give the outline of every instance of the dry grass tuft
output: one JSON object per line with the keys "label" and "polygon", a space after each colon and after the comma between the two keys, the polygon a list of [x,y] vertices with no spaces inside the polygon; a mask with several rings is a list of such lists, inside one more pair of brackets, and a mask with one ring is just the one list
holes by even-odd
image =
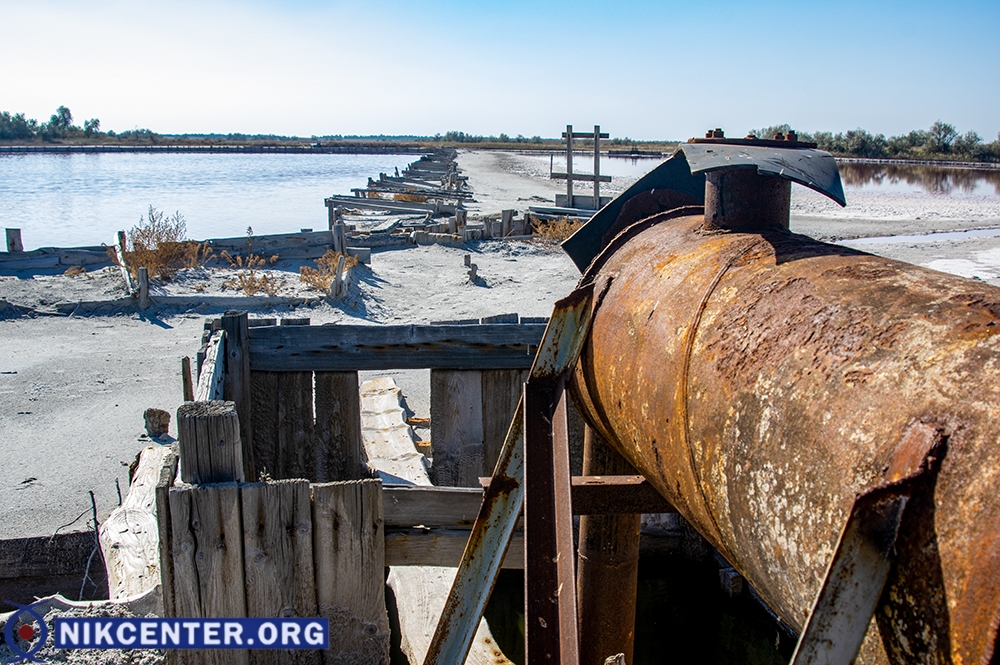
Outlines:
{"label": "dry grass tuft", "polygon": [[[199,267],[213,257],[213,253],[206,243],[200,243],[186,239],[186,223],[182,214],[177,211],[170,218],[150,205],[147,218],[140,217],[140,223],[128,231],[125,252],[125,260],[134,278],[138,278],[138,268],[146,267],[151,278],[162,280],[172,279],[180,269]],[[112,247],[108,253],[118,262]]]}
{"label": "dry grass tuft", "polygon": [[240,270],[233,278],[223,282],[223,287],[230,288],[240,291],[246,295],[251,296],[263,293],[269,296],[275,296],[286,283],[285,278],[277,278],[266,272],[259,271],[266,265],[274,265],[279,259],[278,254],[267,258],[252,253],[253,235],[252,227],[247,228],[247,252],[245,256],[241,255],[234,257],[226,251],[221,252],[220,257],[228,262],[231,267]]}
{"label": "dry grass tuft", "polygon": [[[336,275],[336,269],[339,258],[342,254],[329,250],[323,256],[315,261],[317,267],[316,269],[305,266],[300,267],[300,281],[309,285],[312,289],[326,293],[330,292],[330,287]],[[359,264],[359,260],[355,256],[343,255],[346,257],[344,267],[345,271]]]}
{"label": "dry grass tuft", "polygon": [[568,216],[557,220],[548,221],[532,219],[531,224],[533,230],[532,235],[540,239],[560,242],[567,239],[583,225],[582,221],[569,219]]}
{"label": "dry grass tuft", "polygon": [[397,201],[411,202],[424,203],[427,201],[427,197],[422,195],[416,194],[402,193],[398,193],[394,195],[393,199]]}
{"label": "dry grass tuft", "polygon": [[86,274],[86,269],[81,266],[71,266],[62,274],[69,276],[74,276]]}

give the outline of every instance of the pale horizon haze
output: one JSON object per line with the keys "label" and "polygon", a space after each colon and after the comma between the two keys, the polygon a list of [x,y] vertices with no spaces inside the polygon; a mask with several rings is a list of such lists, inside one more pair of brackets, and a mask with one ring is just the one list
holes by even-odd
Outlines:
{"label": "pale horizon haze", "polygon": [[845,131],[859,127],[889,136],[927,127],[939,119],[993,142],[1000,130],[1000,2],[980,0],[889,2],[573,2],[512,1],[467,3],[454,0],[365,2],[176,0],[71,2],[64,0],[0,0],[0,109],[46,121],[60,104],[71,108],[76,125],[96,116],[103,131],[148,128],[159,133],[267,133],[304,136],[340,134],[434,135],[452,130],[484,135],[557,136],[568,122],[583,130],[599,124],[614,137],[682,140],[719,126],[732,136],[773,124],[788,123],[800,131]]}

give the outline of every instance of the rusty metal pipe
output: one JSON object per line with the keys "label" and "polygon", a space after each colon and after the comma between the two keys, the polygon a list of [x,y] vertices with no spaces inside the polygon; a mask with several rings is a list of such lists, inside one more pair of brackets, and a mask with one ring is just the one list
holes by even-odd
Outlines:
{"label": "rusty metal pipe", "polygon": [[[580,650],[580,665],[603,665],[608,657],[624,652],[625,663],[632,664],[633,657],[639,554],[641,514],[620,514],[616,515],[583,515],[580,519],[579,542],[577,562],[577,586]],[[586,427],[584,441],[583,475],[634,475],[635,470],[622,455],[612,448],[591,427]]]}
{"label": "rusty metal pipe", "polygon": [[712,171],[706,174],[705,199],[705,215],[706,225],[711,228],[730,230],[744,230],[789,229],[791,182],[785,179],[761,175],[753,168]]}
{"label": "rusty metal pipe", "polygon": [[815,241],[778,229],[749,233],[722,231],[699,215],[678,218],[666,213],[631,226],[597,259],[584,279],[613,279],[593,318],[593,326],[572,386],[587,421],[620,452],[745,576],[783,619],[801,631],[855,497],[877,485],[913,441],[935,436],[945,442],[938,472],[912,496],[901,525],[896,560],[857,663],[989,663],[1000,616],[1000,301],[1000,288]]}

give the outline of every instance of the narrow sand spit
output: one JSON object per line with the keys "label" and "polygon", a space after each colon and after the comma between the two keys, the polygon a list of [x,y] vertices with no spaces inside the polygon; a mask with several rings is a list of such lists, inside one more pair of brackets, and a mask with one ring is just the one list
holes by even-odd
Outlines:
{"label": "narrow sand spit", "polygon": [[[197,351],[204,318],[221,313],[204,310],[153,310],[146,314],[127,313],[79,316],[18,316],[9,308],[0,311],[0,505],[4,506],[0,538],[47,535],[83,514],[68,530],[83,528],[91,507],[87,490],[93,490],[102,519],[118,504],[115,480],[126,490],[128,464],[149,441],[143,436],[142,411],[154,406],[174,413],[181,401],[180,358]],[[314,323],[417,323],[516,312],[525,316],[547,316],[554,301],[570,292],[580,275],[558,247],[522,242],[483,242],[461,249],[436,246],[374,252],[371,266],[360,268],[347,301],[278,311],[253,308],[253,298],[246,299],[252,316],[309,316]],[[909,234],[1000,225],[1000,211],[995,201],[897,196],[849,198],[849,208],[829,206],[806,189],[794,187],[792,230],[825,239]],[[462,152],[457,159],[475,192],[474,213],[487,214],[549,202],[565,183],[549,180],[532,161],[512,153]],[[870,252],[1000,284],[1000,237],[953,241],[889,243],[859,247]],[[122,296],[120,278],[111,270],[88,275],[0,277],[0,300],[43,312],[59,301],[113,299]],[[220,289],[226,275],[212,271],[192,271],[162,288],[164,292],[233,295]],[[417,415],[428,416],[427,372],[391,372]],[[298,284],[297,264],[282,267],[288,294],[305,292]],[[463,259],[467,252],[478,266],[482,284],[469,284]],[[621,191],[629,181],[612,182],[612,191]]]}

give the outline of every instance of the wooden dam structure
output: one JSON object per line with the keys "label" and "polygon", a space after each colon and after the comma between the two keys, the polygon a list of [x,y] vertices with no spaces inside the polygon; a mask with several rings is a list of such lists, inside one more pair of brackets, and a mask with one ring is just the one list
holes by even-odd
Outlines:
{"label": "wooden dam structure", "polygon": [[[330,621],[330,648],[324,652],[241,651],[167,652],[170,662],[196,663],[293,662],[326,663],[388,663],[389,629],[384,593],[386,567],[458,566],[482,503],[484,478],[491,475],[517,409],[521,388],[546,327],[546,321],[507,315],[471,322],[400,326],[308,325],[308,320],[249,319],[246,312],[230,312],[207,323],[195,373],[185,376],[185,403],[177,410],[178,456],[164,449],[141,464],[137,477],[149,477],[148,511],[156,518],[146,527],[148,544],[138,547],[120,529],[121,557],[108,560],[112,598],[124,599],[159,583],[164,617],[327,617]],[[422,482],[407,468],[426,468],[401,419],[369,435],[376,444],[363,445],[362,426],[374,427],[362,413],[358,371],[430,368],[432,466]],[[673,509],[639,477],[576,478],[573,493],[575,513],[663,513]],[[504,568],[524,567],[523,537],[516,534],[504,558]],[[379,445],[397,450],[379,460]],[[582,422],[575,421],[575,438],[582,440]],[[410,454],[398,454],[398,436]],[[101,535],[114,542],[114,532]]]}

